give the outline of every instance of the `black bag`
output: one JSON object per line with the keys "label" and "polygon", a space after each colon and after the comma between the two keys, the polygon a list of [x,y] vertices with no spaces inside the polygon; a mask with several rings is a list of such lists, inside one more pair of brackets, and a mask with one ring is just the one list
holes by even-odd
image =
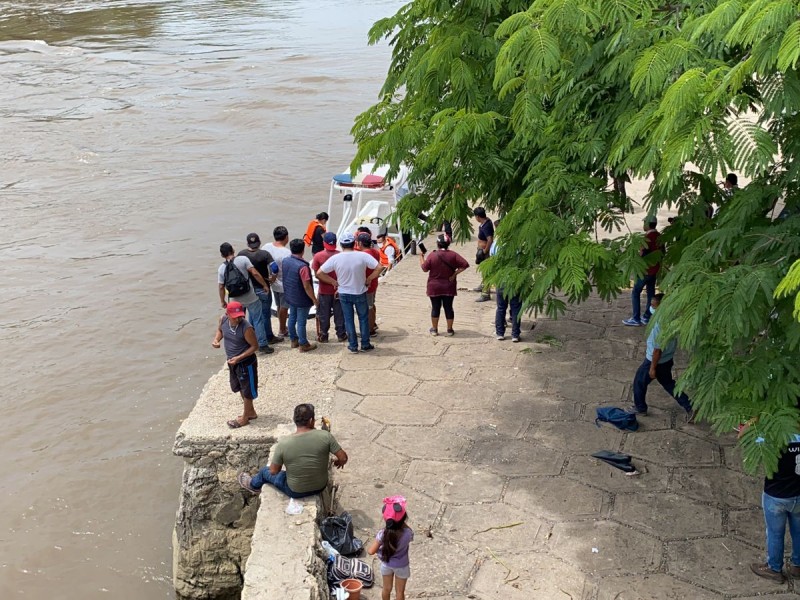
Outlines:
{"label": "black bag", "polygon": [[483,248],[479,248],[476,253],[476,257],[475,262],[476,265],[480,264],[489,257],[488,256],[486,252]]}
{"label": "black bag", "polygon": [[244,275],[234,263],[235,258],[227,262],[224,273],[224,283],[225,287],[228,291],[230,297],[237,297],[248,293],[250,287],[249,278]]}
{"label": "black bag", "polygon": [[355,537],[352,522],[352,518],[348,512],[344,512],[339,516],[334,516],[323,519],[320,525],[321,534],[323,539],[327,541],[341,554],[347,556],[356,556],[360,555],[363,549],[363,544],[361,540]]}

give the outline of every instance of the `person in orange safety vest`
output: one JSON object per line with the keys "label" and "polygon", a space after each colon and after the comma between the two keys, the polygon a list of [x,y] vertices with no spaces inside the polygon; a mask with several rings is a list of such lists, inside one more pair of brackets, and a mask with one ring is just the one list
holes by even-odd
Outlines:
{"label": "person in orange safety vest", "polygon": [[394,266],[402,257],[402,251],[393,238],[389,236],[384,232],[379,232],[376,238],[379,247],[380,255],[380,262],[382,266],[388,270],[394,267]]}
{"label": "person in orange safety vest", "polygon": [[327,231],[326,226],[329,216],[325,211],[317,214],[315,219],[309,222],[306,232],[302,238],[306,246],[311,246],[312,251],[312,255],[316,254],[324,249],[323,236]]}

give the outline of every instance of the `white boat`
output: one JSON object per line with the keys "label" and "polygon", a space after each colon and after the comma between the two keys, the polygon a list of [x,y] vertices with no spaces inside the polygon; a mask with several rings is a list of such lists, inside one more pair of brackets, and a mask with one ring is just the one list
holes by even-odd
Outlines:
{"label": "white boat", "polygon": [[409,192],[408,182],[409,168],[402,164],[397,174],[391,181],[387,177],[389,166],[364,163],[355,176],[351,176],[349,171],[333,176],[331,181],[328,206],[329,222],[336,222],[335,215],[339,215],[338,225],[335,231],[338,240],[346,233],[353,233],[361,226],[369,227],[374,239],[380,231],[385,231],[400,247],[404,248],[403,237],[395,217],[395,211],[398,201]]}

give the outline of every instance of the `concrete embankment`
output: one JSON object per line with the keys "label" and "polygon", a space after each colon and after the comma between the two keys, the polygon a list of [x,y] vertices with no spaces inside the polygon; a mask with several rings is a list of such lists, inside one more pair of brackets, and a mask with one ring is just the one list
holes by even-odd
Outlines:
{"label": "concrete embankment", "polygon": [[[474,267],[461,276],[453,337],[429,336],[429,306],[425,293],[425,276],[410,256],[381,284],[377,300],[380,329],[374,353],[351,355],[338,344],[325,345],[311,355],[283,348],[263,361],[268,374],[261,379],[258,424],[230,432],[223,422],[237,413],[239,402],[227,388],[227,375],[214,378],[179,435],[178,450],[197,438],[196,452],[187,463],[176,550],[176,581],[188,592],[208,589],[197,583],[216,580],[201,573],[198,557],[230,565],[217,570],[249,593],[264,592],[272,579],[293,590],[283,573],[294,573],[301,599],[313,598],[316,563],[311,518],[319,508],[307,501],[305,516],[294,520],[283,512],[287,502],[270,491],[263,499],[255,528],[266,527],[254,535],[250,502],[236,489],[235,474],[239,467],[255,469],[276,437],[290,431],[291,408],[298,402],[311,401],[332,418],[334,434],[351,457],[348,466],[336,475],[338,504],[353,515],[357,535],[367,544],[381,525],[379,510],[383,496],[402,494],[408,498],[409,522],[415,530],[407,597],[527,600],[685,597],[700,600],[793,591],[749,575],[748,563],[762,558],[763,520],[759,508],[759,480],[744,474],[733,434],[718,439],[705,424],[687,425],[677,404],[654,384],[649,393],[650,411],[635,434],[593,424],[597,405],[630,405],[630,382],[644,352],[645,330],[620,325],[630,307],[627,295],[609,304],[594,298],[557,321],[524,317],[521,343],[494,339],[494,302],[475,303],[477,295],[462,290],[479,282]],[[600,449],[629,453],[640,474],[631,478],[589,456]],[[229,451],[201,469],[204,439],[214,440]],[[287,531],[293,532],[274,564],[260,551]],[[206,498],[241,508],[219,519]],[[211,551],[200,550],[206,530],[220,536]],[[225,550],[221,530],[233,539],[248,538]],[[376,587],[361,594],[367,600],[380,598],[379,579]],[[253,562],[243,575],[245,553],[252,547]],[[198,480],[209,484],[192,492],[185,484]],[[179,566],[182,555],[194,561],[189,568]],[[190,521],[199,513],[202,524]]]}

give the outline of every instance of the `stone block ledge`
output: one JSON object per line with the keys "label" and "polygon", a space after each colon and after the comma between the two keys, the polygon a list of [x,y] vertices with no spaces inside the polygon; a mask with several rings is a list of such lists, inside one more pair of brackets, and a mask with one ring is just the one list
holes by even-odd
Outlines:
{"label": "stone block ledge", "polygon": [[317,522],[326,515],[322,496],[318,495],[295,501],[303,504],[303,512],[298,515],[288,515],[285,510],[289,502],[288,498],[269,486],[265,486],[260,496],[261,500],[251,542],[251,552],[246,564],[242,600],[271,600],[277,598],[289,600],[320,600],[328,598],[325,561],[321,553],[321,538]]}

